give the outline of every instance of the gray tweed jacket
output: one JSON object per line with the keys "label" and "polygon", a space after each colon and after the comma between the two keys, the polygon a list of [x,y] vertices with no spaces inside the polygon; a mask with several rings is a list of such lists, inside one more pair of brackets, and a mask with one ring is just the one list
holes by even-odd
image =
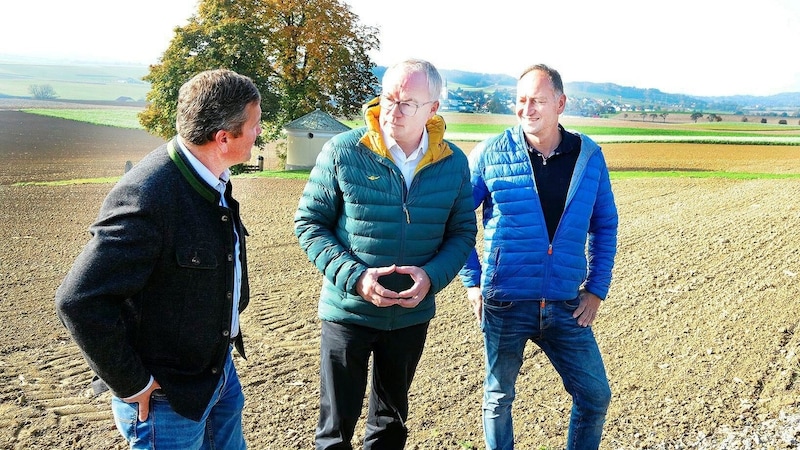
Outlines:
{"label": "gray tweed jacket", "polygon": [[[234,283],[234,226],[238,228],[243,274],[239,312],[244,311],[249,299],[245,243],[246,230],[239,217],[239,204],[232,198],[230,182],[225,196],[230,209],[219,206],[220,194],[200,178],[182,154],[174,139],[152,152],[123,176],[106,197],[96,221],[90,228],[91,238],[58,289],[55,300],[58,315],[83,353],[90,367],[115,395],[122,398],[134,395],[145,388],[151,375],[158,381],[174,410],[195,421],[200,419],[220,378],[224,362],[231,345],[230,330]],[[240,332],[235,344],[240,354],[245,356]]]}

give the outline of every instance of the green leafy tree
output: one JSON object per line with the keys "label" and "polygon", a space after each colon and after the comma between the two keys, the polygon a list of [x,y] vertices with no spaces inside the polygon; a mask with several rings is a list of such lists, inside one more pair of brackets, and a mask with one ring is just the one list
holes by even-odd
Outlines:
{"label": "green leafy tree", "polygon": [[148,106],[140,115],[140,121],[145,129],[166,139],[175,134],[176,103],[180,86],[193,75],[207,69],[226,68],[251,77],[261,92],[265,136],[269,141],[277,138],[285,124],[317,108],[335,115],[349,117],[358,113],[362,104],[376,94],[377,80],[372,71],[374,64],[366,53],[379,47],[376,28],[360,24],[348,5],[340,0],[203,0],[187,25],[175,28],[175,35],[159,64],[152,65],[144,80],[151,83],[153,89],[147,94]]}

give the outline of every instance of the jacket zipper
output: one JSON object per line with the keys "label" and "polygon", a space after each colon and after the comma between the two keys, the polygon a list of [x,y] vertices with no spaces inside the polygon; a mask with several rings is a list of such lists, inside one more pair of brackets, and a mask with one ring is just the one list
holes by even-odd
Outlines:
{"label": "jacket zipper", "polygon": [[[408,197],[410,193],[410,187],[406,187],[405,178],[401,172],[400,176],[403,188],[402,206],[403,210],[406,217],[406,223],[410,225],[410,213],[408,209],[407,204]],[[443,158],[432,162],[422,167],[418,167],[417,172],[411,182],[411,186],[412,188],[419,178],[418,175],[429,167],[439,163],[445,159],[451,157],[448,155]]]}
{"label": "jacket zipper", "polygon": [[547,254],[547,259],[545,265],[545,271],[543,279],[544,281],[542,288],[542,296],[540,303],[540,322],[541,320],[541,315],[545,305],[545,299],[546,291],[545,287],[549,282],[550,275],[552,267],[552,263],[553,245],[551,241],[548,245]]}
{"label": "jacket zipper", "polygon": [[545,306],[546,305],[545,298],[541,298],[540,301],[539,319],[539,323],[540,331],[543,327],[542,323],[543,319]]}

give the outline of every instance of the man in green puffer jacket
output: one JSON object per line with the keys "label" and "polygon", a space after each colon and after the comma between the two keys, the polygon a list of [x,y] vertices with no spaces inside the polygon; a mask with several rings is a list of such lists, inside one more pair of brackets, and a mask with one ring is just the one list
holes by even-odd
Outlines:
{"label": "man in green puffer jacket", "polygon": [[336,136],[325,144],[311,173],[295,216],[295,232],[304,251],[324,276],[318,311],[321,322],[321,391],[320,414],[315,440],[317,449],[350,448],[366,389],[369,359],[372,354],[372,380],[364,448],[403,449],[407,438],[408,392],[425,343],[428,325],[435,313],[435,294],[452,282],[475,244],[476,226],[467,158],[459,148],[444,140],[445,122],[437,113],[442,82],[439,72],[427,61],[407,60],[387,69],[382,82],[382,95],[364,106],[365,126]]}

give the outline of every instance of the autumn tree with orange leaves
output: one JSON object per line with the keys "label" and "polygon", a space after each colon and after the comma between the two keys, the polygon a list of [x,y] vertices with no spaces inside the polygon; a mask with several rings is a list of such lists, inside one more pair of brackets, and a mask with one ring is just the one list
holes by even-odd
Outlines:
{"label": "autumn tree with orange leaves", "polygon": [[261,91],[264,131],[266,140],[276,140],[285,124],[317,108],[339,117],[351,117],[358,114],[361,105],[377,93],[378,82],[372,71],[374,64],[366,53],[379,47],[378,30],[374,27],[363,25],[347,4],[339,0],[203,0],[187,25],[175,28],[173,39],[157,64],[150,66],[149,72],[143,79],[151,83],[151,89],[147,96],[148,105],[139,117],[141,125],[151,133],[167,139],[175,135],[176,103],[180,86],[195,74],[206,69],[226,68],[251,77]]}

